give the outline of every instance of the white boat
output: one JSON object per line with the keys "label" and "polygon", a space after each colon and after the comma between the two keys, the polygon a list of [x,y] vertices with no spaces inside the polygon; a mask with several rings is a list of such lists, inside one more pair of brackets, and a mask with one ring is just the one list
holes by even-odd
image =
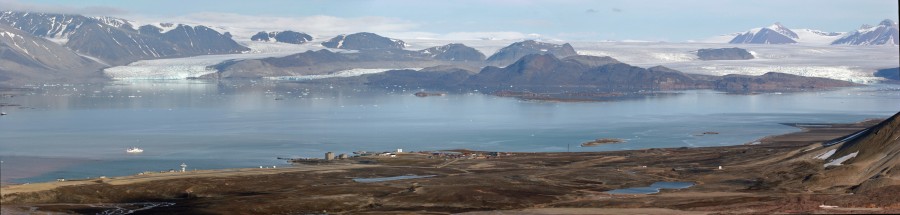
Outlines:
{"label": "white boat", "polygon": [[142,153],[144,150],[140,148],[136,147],[131,147],[125,150],[127,151],[125,152],[130,153]]}
{"label": "white boat", "polygon": [[8,114],[4,112],[0,112],[0,115],[6,115]]}

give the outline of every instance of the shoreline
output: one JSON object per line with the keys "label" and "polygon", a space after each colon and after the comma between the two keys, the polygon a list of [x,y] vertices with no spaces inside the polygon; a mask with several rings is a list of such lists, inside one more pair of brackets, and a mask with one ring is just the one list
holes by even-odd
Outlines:
{"label": "shoreline", "polygon": [[[62,158],[31,156],[8,156],[5,158],[21,159],[41,161],[45,161],[41,166],[30,172],[26,172],[24,177],[22,173],[14,172],[9,174],[8,170],[3,172],[5,178],[0,180],[0,186],[11,186],[31,184],[56,183],[56,181],[48,181],[19,183],[6,181],[6,179],[14,178],[25,178],[53,170],[64,169],[64,165],[57,165],[53,166],[52,164],[58,164],[62,161],[67,164],[73,162],[84,161],[84,159],[70,158]],[[780,123],[783,125],[799,128],[799,131],[770,135],[766,135],[749,142],[741,143],[736,143],[732,145],[696,147],[688,147],[693,149],[725,147],[744,145],[753,145],[757,143],[770,142],[769,139],[785,136],[801,135],[804,133],[816,128],[829,128],[827,127],[813,127],[799,126],[810,123]],[[632,151],[651,149],[675,149],[684,147],[662,147],[660,148],[649,148],[622,150],[600,151],[564,152],[532,152],[528,151],[516,152],[509,152],[520,154],[542,154],[565,153],[602,153]],[[614,138],[599,138],[599,139],[586,142],[579,144],[579,147],[594,147],[602,145],[628,143],[624,139]],[[883,120],[873,118],[851,123],[814,123],[817,125],[823,124],[833,126],[848,126],[857,124],[877,122]],[[195,171],[218,171],[227,172],[240,169],[247,170],[254,170],[259,168],[224,168],[220,169],[210,169],[192,170]],[[98,180],[98,177],[87,177],[85,178],[66,178],[68,182]],[[110,178],[119,178],[137,176],[141,176],[136,174],[126,175],[111,175],[106,174]],[[602,140],[619,140],[614,142],[606,142],[598,144],[584,144]],[[295,167],[296,165],[289,162],[287,168]],[[466,150],[474,152],[486,153],[489,151],[478,151]],[[436,150],[439,151],[453,151],[452,148],[447,150]]]}
{"label": "shoreline", "polygon": [[[376,159],[381,162],[389,162],[384,164],[340,164],[318,165],[295,165],[287,167],[268,169],[249,168],[237,169],[198,170],[185,172],[165,173],[160,173],[145,175],[133,175],[117,177],[88,179],[59,182],[47,182],[24,184],[11,184],[3,185],[2,200],[5,204],[9,200],[7,195],[48,191],[62,187],[99,185],[103,184],[112,186],[167,181],[178,179],[221,178],[247,177],[287,173],[310,172],[324,172],[329,173],[337,171],[346,171],[356,169],[376,169],[380,167],[391,166],[390,159]],[[554,156],[563,155],[581,156],[602,155],[606,156],[657,151],[704,151],[727,150],[734,148],[738,148],[770,146],[780,143],[805,142],[818,138],[819,141],[836,138],[878,122],[870,119],[854,123],[836,123],[826,127],[820,126],[804,128],[800,131],[759,138],[755,141],[761,144],[749,145],[717,146],[690,148],[657,148],[630,150],[593,152],[549,152],[527,153],[512,153],[530,157]],[[441,166],[447,166],[450,162]],[[711,166],[703,168],[714,168]]]}
{"label": "shoreline", "polygon": [[344,164],[345,165],[309,166],[292,166],[277,168],[243,168],[225,169],[203,170],[195,170],[183,172],[173,172],[157,173],[141,175],[130,175],[117,177],[85,179],[50,182],[46,182],[19,184],[13,184],[5,185],[0,196],[4,196],[9,194],[45,191],[61,187],[83,185],[98,184],[121,185],[162,180],[166,180],[192,178],[249,176],[309,171],[327,171],[374,167],[379,165],[359,164]]}

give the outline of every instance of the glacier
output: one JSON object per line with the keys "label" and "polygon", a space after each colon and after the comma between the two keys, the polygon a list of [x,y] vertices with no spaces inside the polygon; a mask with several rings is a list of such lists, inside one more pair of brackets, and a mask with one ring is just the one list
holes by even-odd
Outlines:
{"label": "glacier", "polygon": [[[745,75],[759,75],[769,72],[779,72],[805,76],[829,78],[870,84],[884,79],[873,76],[873,72],[879,69],[899,67],[900,57],[897,46],[839,46],[811,43],[786,44],[780,45],[748,44],[732,44],[693,42],[672,43],[664,42],[625,42],[606,41],[602,42],[570,42],[581,55],[608,56],[625,63],[641,67],[651,67],[660,65],[687,73],[710,75],[740,74]],[[251,41],[238,41],[243,45],[252,49],[244,54],[214,55],[179,58],[138,61],[125,66],[109,68],[103,71],[114,79],[181,79],[215,73],[208,67],[227,60],[254,59],[285,56],[305,51],[325,49],[317,39],[300,45],[283,43],[274,43]],[[520,40],[462,40],[405,39],[408,50],[421,50],[450,43],[462,43],[474,48],[489,56],[498,50]],[[729,48],[732,47],[744,48],[754,54],[755,60],[732,60],[704,61],[697,59],[696,50],[704,48]],[[346,71],[340,74],[369,73],[380,69]],[[328,49],[337,52],[354,52],[349,50]],[[275,79],[289,79],[298,77],[275,77]],[[803,35],[812,32],[800,31]],[[562,41],[546,41],[556,43]]]}
{"label": "glacier", "polygon": [[380,73],[392,70],[420,70],[424,68],[378,68],[376,69],[356,69],[344,70],[328,74],[320,75],[313,75],[291,76],[287,76],[267,77],[267,79],[274,80],[289,80],[293,81],[302,80],[309,80],[329,78],[342,77],[350,77],[359,76],[363,75],[370,74]]}
{"label": "glacier", "polygon": [[237,54],[215,55],[208,55],[180,58],[145,60],[138,61],[127,65],[108,68],[102,71],[112,79],[121,80],[168,80],[193,78],[208,74],[214,73],[217,71],[209,67],[228,60],[254,59],[258,59],[270,57],[280,57],[310,50],[316,50],[325,49],[320,44],[316,43],[295,44],[283,43],[270,43],[262,41],[241,41],[238,43],[251,49],[251,50],[245,53]]}

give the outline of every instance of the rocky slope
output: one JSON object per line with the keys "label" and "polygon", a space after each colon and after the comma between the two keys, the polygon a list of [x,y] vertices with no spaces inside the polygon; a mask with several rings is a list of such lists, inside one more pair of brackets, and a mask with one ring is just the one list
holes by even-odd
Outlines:
{"label": "rocky slope", "polygon": [[334,52],[328,50],[310,51],[286,56],[261,59],[243,60],[224,63],[214,66],[219,72],[213,76],[206,76],[210,78],[254,78],[280,76],[318,75],[353,69],[388,69],[411,68],[422,68],[449,65],[480,68],[485,56],[473,48],[460,44],[449,44],[444,46],[434,47],[418,51],[414,51],[390,48],[386,49],[365,49],[350,53]]}
{"label": "rocky slope", "polygon": [[333,38],[328,41],[322,43],[323,46],[330,48],[354,50],[368,50],[391,49],[398,50],[403,49],[406,45],[402,40],[398,40],[385,37],[373,33],[363,32],[346,35],[340,35]]}
{"label": "rocky slope", "polygon": [[[838,87],[857,86],[850,82],[820,78],[813,78],[772,72],[759,76],[742,76],[738,75],[716,76],[690,75],[660,66],[645,69],[622,63],[608,57],[582,56],[572,56],[560,59],[550,54],[532,54],[504,67],[487,66],[476,73],[469,73],[468,77],[462,78],[467,73],[459,72],[458,68],[432,69],[417,71],[387,72],[380,74],[364,76],[369,78],[367,84],[378,85],[422,87],[418,82],[428,82],[430,87],[439,88],[527,91],[545,93],[568,91],[613,92],[633,92],[645,90],[668,90],[711,89],[733,93],[784,92],[814,90]],[[452,78],[444,78],[448,74],[452,74]]]}
{"label": "rocky slope", "polygon": [[802,181],[804,186],[812,190],[848,190],[852,192],[868,192],[889,187],[900,187],[900,112],[876,125],[853,134],[824,143],[822,148],[800,157],[817,161],[817,172],[806,177]]}
{"label": "rocky slope", "polygon": [[0,24],[0,84],[20,84],[37,81],[44,82],[63,82],[75,79],[83,79],[88,80],[93,79],[100,80],[104,79],[99,69],[104,66],[90,59],[83,57],[68,49],[48,40],[34,36],[6,25]]}
{"label": "rocky slope", "polygon": [[493,67],[486,67],[477,74],[470,78],[467,84],[482,86],[504,86],[513,85],[523,87],[547,87],[552,86],[587,87],[618,91],[651,90],[667,90],[703,88],[702,84],[677,71],[664,69],[662,67],[646,69],[620,63],[612,63],[596,66],[583,60],[561,59],[549,54],[534,54],[524,56],[518,61],[503,68]]}
{"label": "rocky slope", "polygon": [[882,21],[879,25],[875,26],[864,25],[859,29],[846,35],[839,39],[832,42],[832,45],[890,45],[895,46],[899,44],[898,39],[900,39],[900,28],[896,22],[888,19]]}
{"label": "rocky slope", "polygon": [[514,62],[527,55],[534,54],[551,54],[559,58],[563,58],[576,55],[578,55],[571,45],[567,43],[561,45],[549,43],[539,42],[532,40],[526,40],[526,41],[514,43],[499,50],[488,58],[487,59],[487,64],[494,66],[504,66]]}
{"label": "rocky slope", "polygon": [[759,76],[733,75],[725,75],[715,81],[715,89],[728,92],[744,93],[761,92],[783,92],[802,91],[842,87],[859,86],[850,82],[824,78],[812,77],[807,77],[775,72],[770,72]]}
{"label": "rocky slope", "polygon": [[[352,53],[339,53],[326,50],[304,52],[283,57],[278,57],[225,62],[214,66],[219,71],[213,76],[205,76],[209,78],[254,78],[284,76],[315,75],[325,74],[352,69],[386,69],[409,68],[422,68],[443,65],[453,65],[455,62],[435,60],[416,51],[398,50],[363,50]],[[463,65],[467,62],[458,62]]]}
{"label": "rocky slope", "polygon": [[78,15],[20,12],[7,11],[0,13],[0,22],[38,37],[43,37],[55,41],[76,52],[99,59],[103,63],[111,65],[123,65],[137,60],[182,57],[201,55],[238,53],[250,50],[234,42],[229,33],[222,33],[204,26],[193,26],[162,23],[154,25],[135,26],[132,22],[126,20],[106,17],[89,17]]}
{"label": "rocky slope", "polygon": [[744,49],[738,48],[730,48],[708,49],[698,49],[697,54],[700,60],[747,60],[755,58],[751,53]]}
{"label": "rocky slope", "polygon": [[443,46],[433,47],[419,51],[424,55],[429,56],[434,59],[438,60],[453,61],[475,61],[480,62],[485,60],[485,55],[479,51],[473,48],[457,43],[445,45]]}
{"label": "rocky slope", "polygon": [[263,31],[259,32],[251,37],[251,41],[269,41],[286,43],[297,44],[302,44],[310,41],[313,39],[310,35],[303,33],[291,31],[271,32],[267,32]]}

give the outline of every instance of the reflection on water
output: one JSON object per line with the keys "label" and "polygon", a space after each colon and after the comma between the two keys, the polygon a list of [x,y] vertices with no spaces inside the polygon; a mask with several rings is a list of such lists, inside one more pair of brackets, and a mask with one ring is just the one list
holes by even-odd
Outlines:
{"label": "reflection on water", "polygon": [[614,194],[651,194],[660,192],[660,189],[680,189],[689,188],[695,184],[691,182],[654,182],[651,186],[647,187],[642,187],[626,188],[607,191],[607,193]]}
{"label": "reflection on water", "polygon": [[[849,122],[878,117],[887,117],[899,109],[900,90],[876,90],[891,86],[880,86],[823,92],[746,95],[730,95],[712,91],[688,91],[674,96],[652,97],[612,102],[568,103],[527,101],[483,95],[479,92],[455,92],[447,95],[421,98],[411,95],[420,89],[390,89],[369,87],[260,81],[224,81],[184,80],[165,81],[121,82],[104,85],[70,85],[40,86],[22,95],[0,98],[0,102],[21,105],[2,107],[9,115],[0,117],[0,156],[37,157],[51,161],[57,159],[80,160],[61,169],[48,169],[36,176],[15,177],[17,182],[47,181],[55,179],[126,175],[147,171],[178,169],[181,163],[186,163],[190,169],[230,168],[284,165],[277,157],[323,157],[325,152],[381,151],[401,148],[412,151],[456,149],[461,148],[490,151],[589,151],[635,149],[658,147],[696,147],[743,144],[764,136],[794,131],[798,128],[778,124],[789,122],[816,123]],[[628,143],[591,147],[567,147],[598,138],[625,138]],[[4,162],[3,169],[30,168],[28,163]],[[125,148],[134,146],[144,148],[144,152],[136,155],[124,153]],[[694,135],[710,131],[718,135]]]}

